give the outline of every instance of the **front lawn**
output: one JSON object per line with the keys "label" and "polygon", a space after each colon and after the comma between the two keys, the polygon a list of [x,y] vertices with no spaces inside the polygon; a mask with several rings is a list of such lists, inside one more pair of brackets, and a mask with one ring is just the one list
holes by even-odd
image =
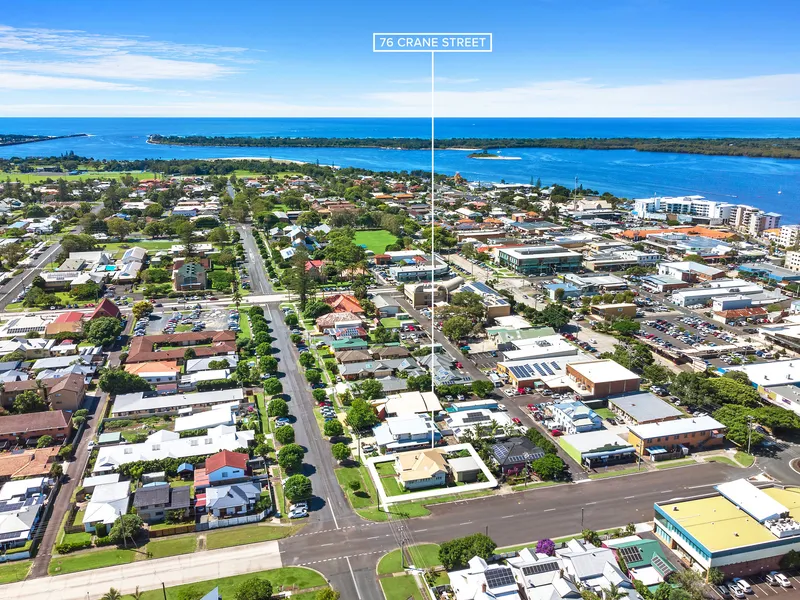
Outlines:
{"label": "front lawn", "polygon": [[135,550],[120,549],[114,548],[114,549],[86,552],[52,558],[47,571],[51,575],[55,575],[71,573],[105,567],[130,563],[134,561],[137,554]]}
{"label": "front lawn", "polygon": [[396,476],[396,472],[393,460],[384,462],[379,462],[374,465],[379,475],[384,476]]}
{"label": "front lawn", "polygon": [[669,460],[662,462],[656,464],[656,469],[667,469],[677,467],[686,466],[694,464],[699,464],[693,459],[682,459],[680,460]]}
{"label": "front lawn", "polygon": [[260,525],[257,524],[253,525],[235,526],[211,532],[207,534],[207,549],[217,549],[240,545],[280,539],[291,535],[297,531],[300,527],[292,526],[280,526]]}
{"label": "front lawn", "polygon": [[[639,467],[632,467],[619,470],[610,470],[602,472],[591,474],[589,476],[590,479],[601,479],[620,476],[633,474],[640,472]],[[642,472],[647,472],[644,470],[640,470]]]}
{"label": "front lawn", "polygon": [[755,461],[755,457],[742,451],[737,451],[735,455],[735,460],[739,462],[743,467],[750,467]]}
{"label": "front lawn", "polygon": [[593,409],[595,413],[602,417],[602,418],[607,420],[610,418],[617,418],[618,416],[611,409],[605,408],[597,408]]}
{"label": "front lawn", "polygon": [[[411,490],[404,489],[395,477],[382,477],[381,480],[385,493],[389,496],[394,496],[411,493]],[[425,488],[428,489],[439,489],[438,487],[436,488]]]}
{"label": "front lawn", "polygon": [[[282,567],[284,568],[256,572],[170,587],[166,588],[166,600],[182,600],[186,598],[200,598],[218,586],[221,598],[234,598],[237,587],[244,581],[253,578],[268,579],[276,592],[280,586],[295,586],[300,590],[327,585],[325,579],[315,571],[301,567]],[[161,588],[142,592],[140,600],[164,600],[163,592]],[[123,596],[123,600],[132,600],[132,595]],[[303,595],[293,595],[292,598],[303,598]]]}
{"label": "front lawn", "polygon": [[706,459],[706,462],[713,462],[725,464],[734,467],[740,467],[740,465],[733,460],[725,456],[713,456]]}
{"label": "front lawn", "polygon": [[196,538],[192,535],[187,537],[181,537],[169,538],[161,540],[152,541],[147,544],[146,549],[151,558],[160,558],[190,553],[195,551],[197,544]]}
{"label": "front lawn", "polygon": [[12,583],[23,580],[27,575],[32,563],[30,560],[22,560],[9,562],[0,566],[0,584]]}
{"label": "front lawn", "polygon": [[401,323],[399,319],[392,317],[385,317],[380,320],[382,326],[387,329],[398,329],[401,327]]}
{"label": "front lawn", "polygon": [[[422,545],[411,546],[407,548],[415,567],[420,568],[430,568],[441,564],[438,556],[439,548],[439,544],[420,544]],[[378,564],[377,571],[378,575],[402,572],[401,556],[400,549],[397,549],[383,556]]]}
{"label": "front lawn", "polygon": [[416,581],[412,575],[405,575],[398,577],[388,577],[380,580],[381,586],[386,600],[408,600],[413,598],[413,600],[423,600],[423,596],[421,595]]}
{"label": "front lawn", "polygon": [[381,254],[385,252],[387,246],[394,244],[398,238],[386,230],[375,230],[371,231],[356,231],[353,242],[357,245],[362,245],[376,254]]}
{"label": "front lawn", "polygon": [[[354,509],[359,509],[374,506],[377,502],[377,498],[372,481],[368,474],[363,467],[344,467],[335,469],[337,479],[344,490]],[[360,487],[357,492],[353,492],[349,485],[351,481],[359,481]]]}

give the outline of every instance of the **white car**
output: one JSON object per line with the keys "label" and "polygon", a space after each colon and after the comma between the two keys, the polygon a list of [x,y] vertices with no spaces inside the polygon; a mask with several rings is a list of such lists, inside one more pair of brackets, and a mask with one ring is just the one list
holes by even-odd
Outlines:
{"label": "white car", "polygon": [[308,506],[307,502],[303,501],[295,504],[290,505],[290,511],[300,510],[304,510],[306,511],[308,510]]}
{"label": "white car", "polygon": [[296,509],[289,512],[288,517],[289,519],[293,519],[302,518],[308,517],[308,510],[300,508],[302,509]]}
{"label": "white car", "polygon": [[792,587],[791,582],[788,577],[781,573],[777,571],[771,571],[770,574],[779,583],[781,587],[786,588]]}
{"label": "white car", "polygon": [[752,594],[752,588],[746,580],[742,578],[734,578],[733,582],[743,593],[748,594]]}

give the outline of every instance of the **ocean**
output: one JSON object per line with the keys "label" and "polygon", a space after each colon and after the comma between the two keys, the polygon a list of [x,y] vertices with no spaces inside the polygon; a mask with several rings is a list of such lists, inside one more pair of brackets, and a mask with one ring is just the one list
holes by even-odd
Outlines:
{"label": "ocean", "polygon": [[[380,170],[430,170],[430,151],[359,148],[244,148],[176,147],[146,144],[148,134],[181,135],[356,137],[429,137],[429,119],[345,118],[0,118],[0,133],[58,135],[84,132],[92,136],[0,148],[0,157],[49,156],[70,152],[97,159],[267,157]],[[585,187],[630,198],[663,195],[700,194],[710,199],[746,203],[783,214],[785,223],[800,222],[800,160],[708,156],[665,153],[644,153],[631,150],[512,149],[500,152],[521,160],[478,160],[467,158],[467,152],[443,150],[435,152],[436,172],[452,175],[457,172],[471,181],[527,183],[541,179],[544,184],[558,183],[571,187],[576,179]],[[437,138],[465,137],[800,137],[800,119],[483,119],[436,119]]]}

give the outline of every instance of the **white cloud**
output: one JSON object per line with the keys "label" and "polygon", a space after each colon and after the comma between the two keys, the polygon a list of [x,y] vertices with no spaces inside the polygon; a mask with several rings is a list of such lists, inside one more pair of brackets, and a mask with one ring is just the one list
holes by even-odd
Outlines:
{"label": "white cloud", "polygon": [[[606,85],[587,80],[572,80],[541,82],[491,90],[471,91],[441,91],[436,93],[436,114],[443,117],[727,117],[749,116],[754,117],[793,117],[800,114],[800,74],[782,74],[731,79],[681,80],[621,86]],[[426,92],[387,91],[366,94],[367,106],[384,106],[386,116],[426,116],[430,114],[430,94]]]}
{"label": "white cloud", "polygon": [[0,90],[95,90],[118,91],[145,91],[146,88],[131,85],[81,78],[34,75],[12,72],[4,72],[0,70]]}

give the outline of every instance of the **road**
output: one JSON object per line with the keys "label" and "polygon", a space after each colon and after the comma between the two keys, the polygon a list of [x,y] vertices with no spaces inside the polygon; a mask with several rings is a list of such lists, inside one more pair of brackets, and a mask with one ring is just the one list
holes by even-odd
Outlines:
{"label": "road", "polygon": [[43,577],[47,576],[47,570],[52,554],[53,548],[56,543],[62,521],[69,508],[71,498],[77,486],[81,480],[89,459],[88,443],[94,438],[101,419],[107,398],[107,394],[101,392],[100,396],[86,396],[83,407],[90,411],[87,422],[87,426],[78,442],[74,455],[75,457],[66,470],[61,488],[56,496],[51,514],[46,524],[46,529],[41,541],[29,575],[30,579]]}
{"label": "road", "polygon": [[282,566],[277,542],[273,541],[159,559],[134,562],[129,564],[51,577],[32,579],[0,587],[3,598],[27,598],[39,600],[75,600],[98,599],[113,587],[127,594],[134,592],[137,585],[141,591],[159,589],[163,583],[166,587],[278,568]]}

